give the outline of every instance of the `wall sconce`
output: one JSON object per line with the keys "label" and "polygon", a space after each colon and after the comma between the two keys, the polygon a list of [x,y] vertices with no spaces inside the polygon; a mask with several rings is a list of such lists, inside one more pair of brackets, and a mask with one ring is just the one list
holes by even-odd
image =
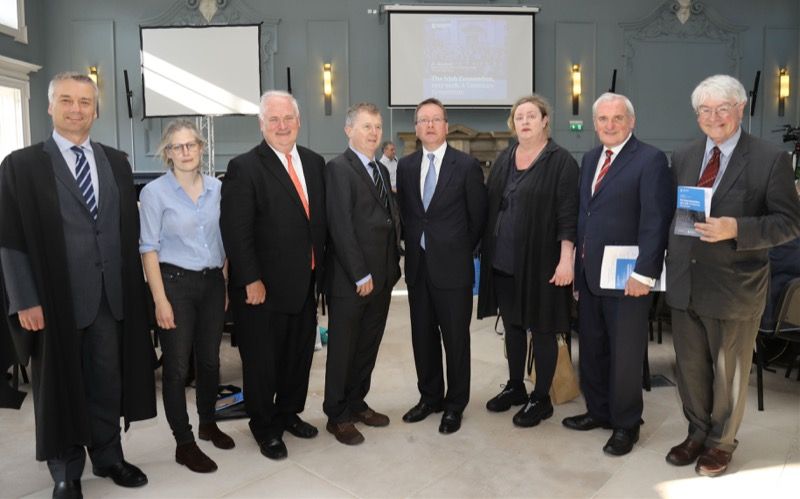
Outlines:
{"label": "wall sconce", "polygon": [[572,85],[572,115],[579,115],[579,102],[581,94],[581,74],[580,65],[574,64],[572,67],[571,75]]}
{"label": "wall sconce", "polygon": [[780,68],[779,76],[778,111],[778,116],[783,117],[785,113],[785,103],[790,94],[790,77],[786,68]]}
{"label": "wall sconce", "polygon": [[89,66],[88,69],[88,76],[95,84],[96,86],[98,83],[98,71],[97,66]]}
{"label": "wall sconce", "polygon": [[332,68],[331,63],[323,63],[323,90],[325,113],[326,116],[330,116],[332,113]]}

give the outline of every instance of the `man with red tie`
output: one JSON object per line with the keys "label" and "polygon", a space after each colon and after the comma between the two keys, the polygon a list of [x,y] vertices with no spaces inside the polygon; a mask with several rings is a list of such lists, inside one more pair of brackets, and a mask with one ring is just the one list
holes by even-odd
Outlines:
{"label": "man with red tie", "polygon": [[691,98],[699,126],[706,136],[674,151],[672,168],[678,185],[712,188],[710,217],[694,226],[700,237],[676,235],[673,227],[669,234],[669,257],[667,263],[667,302],[672,310],[672,324],[679,392],[689,425],[687,438],[669,451],[666,460],[677,467],[696,463],[696,473],[706,476],[716,476],[725,472],[738,442],[735,438],[744,413],[754,344],[769,285],[769,248],[794,239],[800,232],[800,204],[795,188],[789,156],[778,147],[744,132],[740,126],[747,98],[744,88],[738,80],[726,75],[715,75],[704,80],[693,91]]}
{"label": "man with red tie", "polygon": [[298,103],[289,93],[269,90],[261,98],[259,121],[264,140],[256,147],[230,161],[222,186],[220,226],[230,269],[230,301],[236,325],[236,332],[242,364],[246,411],[250,419],[249,425],[263,455],[271,459],[287,458],[287,449],[282,437],[284,430],[299,438],[314,438],[319,430],[299,417],[305,406],[315,339],[316,315],[315,286],[321,282],[320,264],[324,257],[327,232],[323,171],[325,159],[308,149],[295,144],[301,124]]}
{"label": "man with red tie", "polygon": [[[607,93],[600,96],[593,106],[594,127],[602,145],[584,154],[582,162],[579,190],[580,201],[575,279],[575,287],[578,293],[580,367],[580,380],[587,407],[587,413],[563,419],[562,423],[570,429],[585,431],[600,427],[614,430],[603,450],[607,455],[626,455],[638,440],[643,406],[641,380],[648,333],[648,313],[652,300],[651,289],[662,270],[668,229],[674,210],[675,189],[664,153],[636,139],[632,133],[635,122],[634,108],[628,98],[619,94]],[[608,245],[638,245],[639,251],[634,268],[623,289],[602,289],[599,284],[604,250]]]}

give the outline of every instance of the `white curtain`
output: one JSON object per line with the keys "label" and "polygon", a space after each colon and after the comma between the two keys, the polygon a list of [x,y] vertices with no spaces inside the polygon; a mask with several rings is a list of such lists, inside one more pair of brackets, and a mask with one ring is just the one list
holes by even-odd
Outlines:
{"label": "white curtain", "polygon": [[21,90],[13,87],[0,86],[0,159],[4,158],[12,151],[24,147],[23,124],[22,101],[22,94]]}

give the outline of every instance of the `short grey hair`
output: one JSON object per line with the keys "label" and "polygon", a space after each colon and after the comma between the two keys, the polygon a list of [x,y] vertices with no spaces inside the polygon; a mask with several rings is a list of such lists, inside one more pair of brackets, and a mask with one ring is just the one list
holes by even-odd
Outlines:
{"label": "short grey hair", "polygon": [[635,111],[632,102],[624,95],[611,92],[605,92],[593,103],[592,110],[593,121],[596,117],[598,107],[601,103],[619,100],[623,102],[630,118],[635,118]]}
{"label": "short grey hair", "polygon": [[361,112],[365,112],[372,115],[380,115],[380,110],[375,104],[368,102],[360,102],[349,107],[346,114],[345,121],[345,127],[352,127],[356,119],[357,115]]}
{"label": "short grey hair", "polygon": [[693,109],[697,112],[699,107],[708,99],[711,98],[735,102],[737,104],[744,104],[747,100],[747,94],[743,86],[737,79],[727,75],[718,74],[709,77],[700,82],[691,94],[691,101]]}
{"label": "short grey hair", "polygon": [[49,104],[52,104],[55,98],[55,87],[57,83],[67,80],[71,80],[91,85],[93,89],[95,101],[97,103],[99,96],[99,91],[97,85],[88,75],[73,71],[69,71],[65,72],[62,72],[55,75],[50,82],[48,88],[48,100]]}
{"label": "short grey hair", "polygon": [[262,122],[268,110],[268,101],[273,98],[285,98],[290,100],[294,109],[296,117],[300,118],[300,111],[298,103],[292,94],[279,90],[268,90],[261,96],[260,103],[260,113],[259,117]]}
{"label": "short grey hair", "polygon": [[196,141],[200,144],[201,150],[201,165],[202,163],[202,153],[205,149],[206,141],[199,131],[195,123],[189,120],[181,118],[169,122],[163,131],[160,143],[156,151],[156,155],[160,157],[162,161],[171,170],[174,166],[172,159],[168,157],[167,148],[171,143],[173,135],[177,132],[185,129],[190,131],[194,136]]}

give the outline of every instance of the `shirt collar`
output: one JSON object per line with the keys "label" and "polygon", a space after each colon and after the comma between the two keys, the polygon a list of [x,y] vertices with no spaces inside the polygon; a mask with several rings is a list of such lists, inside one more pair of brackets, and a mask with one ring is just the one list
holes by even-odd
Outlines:
{"label": "shirt collar", "polygon": [[[274,152],[281,161],[284,165],[286,161],[286,154],[278,150],[268,143],[267,144]],[[300,157],[297,150],[296,143],[294,143],[289,154],[291,155],[293,159]]]}
{"label": "shirt collar", "polygon": [[734,134],[719,146],[712,139],[707,137],[705,152],[706,156],[708,156],[714,147],[719,147],[721,154],[725,157],[730,157],[737,144],[742,132],[740,125]]}
{"label": "shirt collar", "polygon": [[611,150],[612,152],[612,159],[616,159],[619,153],[624,147],[630,139],[632,137],[632,133],[630,133],[626,139],[621,143],[613,147],[605,147],[605,145],[603,151],[607,150]]}
{"label": "shirt collar", "polygon": [[427,150],[423,145],[422,151],[423,155],[423,159],[427,160],[428,154],[433,153],[436,159],[437,163],[441,163],[447,146],[447,142],[446,141],[436,149],[431,151]]}
{"label": "shirt collar", "polygon": [[[183,189],[177,180],[172,169],[168,169],[166,173],[167,181],[174,191]],[[210,190],[211,186],[209,182],[206,182],[205,176],[201,172],[201,180],[203,184],[203,191],[206,192]]]}
{"label": "shirt collar", "polygon": [[[54,129],[52,135],[52,137],[61,152],[69,151],[72,147],[76,145],[71,141],[67,139],[60,134]],[[90,139],[88,136],[83,143],[77,145],[84,149],[84,151],[88,150],[89,152],[93,152],[92,151],[90,143]]]}
{"label": "shirt collar", "polygon": [[349,146],[350,150],[354,152],[360,160],[365,167],[369,166],[369,163],[375,161],[373,157],[373,159],[368,158],[368,157],[351,146]]}

